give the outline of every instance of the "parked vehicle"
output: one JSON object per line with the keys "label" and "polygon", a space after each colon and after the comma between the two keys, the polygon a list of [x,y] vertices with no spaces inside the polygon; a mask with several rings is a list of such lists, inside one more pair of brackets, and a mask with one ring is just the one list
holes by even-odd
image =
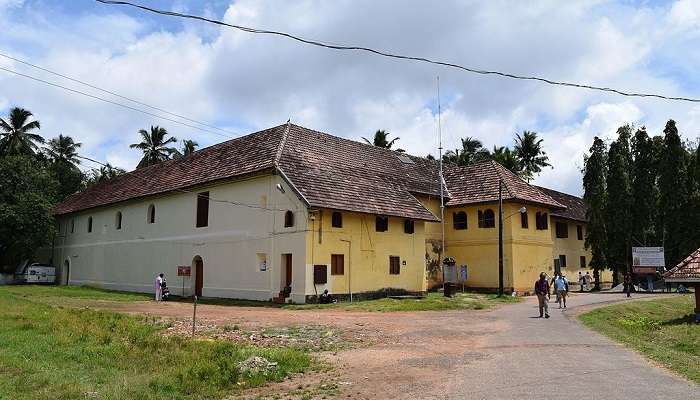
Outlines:
{"label": "parked vehicle", "polygon": [[32,284],[41,283],[51,284],[55,283],[56,277],[56,267],[46,264],[36,263],[32,263],[25,268],[23,274],[20,278],[26,283]]}

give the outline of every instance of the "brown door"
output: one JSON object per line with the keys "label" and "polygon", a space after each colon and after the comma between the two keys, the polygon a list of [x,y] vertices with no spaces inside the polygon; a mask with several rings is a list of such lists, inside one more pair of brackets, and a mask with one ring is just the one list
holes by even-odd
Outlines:
{"label": "brown door", "polygon": [[290,254],[285,254],[284,256],[285,268],[285,286],[287,286],[291,287],[292,281],[292,255]]}
{"label": "brown door", "polygon": [[203,281],[203,261],[199,257],[195,262],[195,295],[199,297],[203,296],[202,295]]}

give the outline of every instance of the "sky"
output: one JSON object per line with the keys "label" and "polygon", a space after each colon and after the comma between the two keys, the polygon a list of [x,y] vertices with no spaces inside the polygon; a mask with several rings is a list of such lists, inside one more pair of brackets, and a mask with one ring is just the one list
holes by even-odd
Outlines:
{"label": "sky", "polygon": [[[486,147],[513,145],[514,136],[525,130],[538,132],[553,168],[546,168],[533,183],[574,194],[582,194],[580,168],[595,135],[611,141],[618,127],[627,123],[646,127],[651,134],[660,134],[667,120],[675,119],[684,140],[700,138],[700,104],[625,97],[597,92],[466,73],[438,66],[307,46],[282,38],[251,34],[200,22],[150,14],[124,7],[103,5],[91,0],[0,0],[0,52],[165,110],[226,130],[218,135],[106,103],[8,73],[0,69],[0,115],[6,116],[11,107],[19,106],[32,111],[41,124],[41,134],[48,139],[63,133],[82,143],[81,154],[130,170],[139,162],[140,154],[127,146],[139,141],[138,130],[154,125],[164,126],[177,139],[193,139],[203,147],[287,121],[354,140],[372,136],[377,129],[387,130],[409,154],[438,154],[437,76],[439,76],[443,145],[446,150],[459,147],[460,138],[469,136],[481,140]],[[196,14],[256,28],[278,30],[328,42],[357,45],[452,62],[478,68],[672,96],[700,97],[700,0],[656,1],[480,1],[446,0],[438,2],[357,0],[311,1],[229,1],[141,0],[142,4],[161,9]],[[0,56],[0,66],[9,69],[170,118],[174,118]],[[87,161],[83,168],[95,167]]]}

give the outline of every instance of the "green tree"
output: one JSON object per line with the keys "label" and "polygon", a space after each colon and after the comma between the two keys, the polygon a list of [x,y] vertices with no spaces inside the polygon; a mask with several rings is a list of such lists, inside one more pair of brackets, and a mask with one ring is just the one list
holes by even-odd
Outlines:
{"label": "green tree", "polygon": [[59,134],[60,135],[48,141],[47,146],[44,150],[48,158],[53,162],[67,163],[76,166],[80,163],[78,152],[78,150],[82,145],[82,143],[76,143],[72,137]]}
{"label": "green tree", "polygon": [[77,192],[83,188],[84,177],[78,166],[80,162],[78,151],[82,144],[74,141],[70,136],[60,135],[52,139],[47,142],[47,147],[43,149],[44,153],[48,159],[48,168],[53,174],[59,184],[57,191],[57,200],[61,201],[68,196]]}
{"label": "green tree", "polygon": [[586,217],[588,221],[585,239],[585,247],[591,250],[592,256],[588,266],[593,267],[593,274],[595,283],[594,290],[600,290],[600,271],[606,267],[605,253],[607,249],[606,216],[606,163],[606,146],[600,138],[596,137],[589,151],[590,153],[584,160],[584,175],[583,179],[584,199],[589,206]]}
{"label": "green tree", "polygon": [[656,185],[657,167],[656,157],[652,140],[648,135],[644,127],[635,132],[631,145],[633,162],[631,170],[632,174],[632,226],[631,230],[633,243],[644,245],[651,245],[657,241],[656,229],[658,193],[658,189]]}
{"label": "green tree", "polygon": [[123,169],[112,166],[109,162],[97,169],[93,169],[90,174],[85,177],[85,185],[90,186],[95,184],[104,182],[112,179],[127,172]]}
{"label": "green tree", "polygon": [[51,210],[54,204],[57,183],[49,172],[39,166],[34,157],[23,155],[0,157],[0,266],[7,270],[12,269],[21,261],[32,256],[37,248],[49,244],[54,232],[54,222],[51,214]]}
{"label": "green tree", "polygon": [[488,150],[484,148],[482,143],[480,140],[470,137],[461,138],[461,149],[449,150],[443,155],[443,162],[448,162],[463,166],[471,165],[477,162],[489,159],[489,154]]}
{"label": "green tree", "polygon": [[[364,137],[361,138],[367,143],[374,146],[383,148],[388,149],[392,149],[392,146],[401,138],[397,137],[391,140],[387,140],[390,134],[384,130],[377,130],[374,135],[373,140],[370,140]],[[403,152],[405,151],[402,149],[397,149],[394,151]]]}
{"label": "green tree", "polygon": [[543,139],[538,139],[537,132],[523,131],[522,136],[516,133],[514,151],[520,163],[522,171],[521,176],[529,182],[535,175],[539,174],[544,167],[551,167],[548,157],[542,149],[542,145]]}
{"label": "green tree", "polygon": [[659,208],[662,233],[667,265],[675,265],[687,254],[682,254],[686,248],[688,225],[688,215],[686,207],[689,201],[688,189],[687,160],[687,153],[683,146],[674,120],[669,120],[664,130],[663,150],[659,164],[659,176],[658,180],[659,190]]}
{"label": "green tree", "polygon": [[37,144],[44,144],[44,138],[37,134],[31,132],[40,129],[40,122],[36,120],[28,121],[33,114],[30,111],[17,107],[11,109],[7,119],[0,118],[0,155],[21,155],[34,154],[38,149]]}
{"label": "green tree", "polygon": [[504,167],[519,176],[522,174],[521,163],[514,151],[509,148],[504,146],[498,147],[494,146],[493,151],[489,153],[489,158],[496,161]]}
{"label": "green tree", "polygon": [[607,186],[606,219],[607,249],[605,257],[607,265],[613,272],[613,286],[618,285],[618,273],[627,271],[631,248],[632,216],[632,185],[630,175],[631,165],[630,138],[633,130],[629,124],[618,128],[618,139],[610,145],[607,157],[607,173],[606,180]]}
{"label": "green tree", "polygon": [[131,144],[129,148],[135,148],[143,151],[143,156],[136,168],[140,168],[157,164],[170,158],[178,152],[174,147],[168,147],[169,144],[178,142],[175,137],[170,137],[166,139],[168,135],[166,129],[158,126],[150,126],[150,132],[143,129],[139,130],[142,140],[140,143]]}
{"label": "green tree", "polygon": [[188,139],[184,139],[182,142],[182,153],[185,157],[186,156],[193,153],[199,145],[198,143],[192,140]]}

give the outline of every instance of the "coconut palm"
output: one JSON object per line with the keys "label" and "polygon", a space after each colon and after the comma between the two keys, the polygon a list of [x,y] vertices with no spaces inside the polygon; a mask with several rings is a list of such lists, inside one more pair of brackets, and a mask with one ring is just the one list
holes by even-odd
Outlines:
{"label": "coconut palm", "polygon": [[77,151],[78,148],[82,146],[82,143],[75,143],[72,137],[59,134],[60,135],[48,141],[48,147],[43,150],[50,160],[54,162],[59,162],[69,164],[75,166],[81,163]]}
{"label": "coconut palm", "polygon": [[129,148],[135,148],[143,151],[143,156],[136,168],[140,168],[156,164],[169,159],[178,152],[176,148],[166,146],[169,144],[178,142],[175,137],[170,137],[166,139],[167,133],[166,129],[158,126],[150,126],[150,132],[144,129],[138,130],[143,140],[139,143],[131,144]]}
{"label": "coconut palm", "polygon": [[552,167],[548,162],[548,157],[541,147],[543,140],[538,138],[536,132],[524,131],[522,135],[516,134],[514,150],[516,156],[520,161],[522,172],[521,176],[529,182],[535,175],[540,173],[543,167]]}
{"label": "coconut palm", "polygon": [[92,169],[89,175],[86,176],[86,185],[88,186],[109,180],[127,172],[123,169],[113,166],[109,163],[106,163],[98,169]]}
{"label": "coconut palm", "polygon": [[488,159],[489,157],[489,151],[483,147],[482,141],[471,137],[461,138],[461,149],[449,150],[443,155],[443,162],[449,162],[464,166]]}
{"label": "coconut palm", "polygon": [[494,146],[493,151],[489,153],[489,158],[497,162],[507,169],[516,174],[520,175],[522,171],[520,162],[516,155],[514,151],[509,148],[504,146],[498,147]]}
{"label": "coconut palm", "polygon": [[0,118],[0,155],[23,154],[34,154],[38,149],[37,143],[42,145],[45,141],[42,136],[31,132],[36,129],[40,129],[40,124],[38,120],[28,121],[33,114],[29,111],[18,107],[11,109],[7,120]]}
{"label": "coconut palm", "polygon": [[183,145],[181,153],[185,156],[186,156],[193,153],[199,145],[198,144],[198,143],[192,140],[188,139],[185,139],[181,141]]}
{"label": "coconut palm", "polygon": [[[391,134],[383,130],[377,130],[375,133],[372,141],[364,137],[361,138],[368,144],[387,149],[391,149],[395,142],[401,138],[397,137],[389,141],[387,137]],[[394,151],[403,152],[405,151],[402,149],[397,149]]]}

